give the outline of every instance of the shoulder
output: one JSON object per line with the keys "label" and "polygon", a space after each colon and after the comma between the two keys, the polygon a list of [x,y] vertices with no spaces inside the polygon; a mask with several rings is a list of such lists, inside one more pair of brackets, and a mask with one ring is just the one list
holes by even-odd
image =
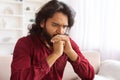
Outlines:
{"label": "shoulder", "polygon": [[26,36],[19,38],[15,45],[13,53],[15,57],[17,55],[18,56],[27,55],[31,55],[33,53],[31,53],[33,50],[33,45],[32,40],[30,36]]}
{"label": "shoulder", "polygon": [[19,38],[16,44],[17,45],[26,45],[30,46],[31,43],[32,45],[32,41],[31,36],[27,35],[29,36],[26,36]]}
{"label": "shoulder", "polygon": [[29,35],[25,36],[24,36],[18,39],[18,41],[24,41],[32,39],[31,38],[31,36]]}

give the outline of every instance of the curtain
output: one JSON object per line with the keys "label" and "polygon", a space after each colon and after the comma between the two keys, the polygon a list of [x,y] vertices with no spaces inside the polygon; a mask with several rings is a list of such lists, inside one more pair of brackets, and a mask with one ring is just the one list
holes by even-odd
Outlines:
{"label": "curtain", "polygon": [[102,60],[109,59],[113,59],[120,60],[120,35],[119,37],[120,31],[120,0],[65,0],[65,2],[72,6],[76,13],[75,22],[75,23],[72,29],[71,28],[70,36],[77,42],[80,47],[81,50],[95,50],[100,52],[101,54],[101,58]]}

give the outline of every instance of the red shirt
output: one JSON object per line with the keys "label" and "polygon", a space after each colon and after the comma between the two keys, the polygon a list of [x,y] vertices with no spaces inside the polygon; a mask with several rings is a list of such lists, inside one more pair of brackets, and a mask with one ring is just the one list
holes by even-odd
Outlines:
{"label": "red shirt", "polygon": [[54,66],[50,67],[49,66],[46,60],[46,57],[51,54],[53,50],[50,49],[46,46],[45,46],[43,37],[41,36],[32,38],[31,36],[27,36],[18,40],[18,42],[16,44],[13,55],[13,60],[11,66],[11,79],[9,80],[62,80],[63,74],[65,67],[67,61],[69,61],[73,67],[74,70],[77,75],[83,80],[93,80],[94,76],[94,70],[93,68],[87,60],[81,53],[79,48],[75,42],[70,38],[71,44],[73,48],[79,56],[77,60],[75,61],[74,62],[69,59],[66,54],[64,54],[58,59],[56,61],[53,65]]}

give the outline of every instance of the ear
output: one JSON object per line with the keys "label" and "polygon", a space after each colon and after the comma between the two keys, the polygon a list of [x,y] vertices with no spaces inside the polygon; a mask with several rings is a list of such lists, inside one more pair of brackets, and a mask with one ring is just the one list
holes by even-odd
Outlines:
{"label": "ear", "polygon": [[45,24],[44,19],[42,22],[41,20],[40,27],[43,28]]}

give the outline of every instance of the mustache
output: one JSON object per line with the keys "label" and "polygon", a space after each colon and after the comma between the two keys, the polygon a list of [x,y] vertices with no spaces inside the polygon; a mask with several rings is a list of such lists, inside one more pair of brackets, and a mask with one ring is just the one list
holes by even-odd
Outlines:
{"label": "mustache", "polygon": [[69,36],[69,34],[65,33],[63,34],[54,34],[53,37],[57,35],[64,35]]}

